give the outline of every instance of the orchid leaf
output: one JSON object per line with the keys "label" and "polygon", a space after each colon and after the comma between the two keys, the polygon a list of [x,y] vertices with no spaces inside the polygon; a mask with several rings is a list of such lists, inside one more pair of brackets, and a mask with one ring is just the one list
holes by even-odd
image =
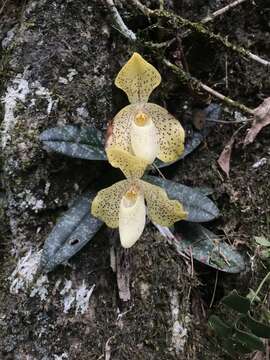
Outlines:
{"label": "orchid leaf", "polygon": [[250,300],[247,298],[239,295],[236,290],[233,290],[233,291],[222,299],[222,303],[234,310],[240,313],[245,314],[250,310]]}
{"label": "orchid leaf", "polygon": [[90,209],[91,203],[94,197],[94,193],[87,193],[77,199],[71,207],[60,219],[54,227],[45,242],[41,258],[40,270],[44,272],[52,271],[55,267],[69,260],[73,256],[94,237],[101,227],[103,223],[99,220],[93,217],[90,213]]}
{"label": "orchid leaf", "polygon": [[248,313],[248,314],[243,320],[243,321],[247,327],[251,330],[253,334],[261,338],[270,338],[270,326],[256,320]]}
{"label": "orchid leaf", "polygon": [[218,335],[222,337],[227,337],[231,335],[232,335],[233,328],[223,321],[217,316],[215,315],[211,315],[208,322],[210,327],[215,330]]}
{"label": "orchid leaf", "polygon": [[192,224],[182,220],[177,226],[177,239],[179,236],[179,241],[175,244],[177,250],[191,253],[194,259],[204,264],[224,272],[233,273],[238,273],[245,270],[246,266],[244,257],[229,245],[223,241],[216,235],[206,228],[199,224]]}
{"label": "orchid leaf", "polygon": [[264,236],[255,236],[254,238],[256,243],[259,245],[263,246],[264,247],[270,247],[270,241]]}
{"label": "orchid leaf", "polygon": [[173,181],[167,180],[153,176],[148,176],[144,176],[145,180],[155,185],[161,186],[167,193],[169,198],[177,200],[181,202],[184,207],[184,210],[188,212],[187,221],[194,222],[205,222],[210,221],[214,219],[219,216],[219,211],[215,204],[200,191],[201,190],[195,189],[195,190],[187,186],[177,183]]}
{"label": "orchid leaf", "polygon": [[211,195],[215,192],[214,189],[206,186],[204,187],[194,187],[191,189],[198,191],[204,195],[206,196],[210,196]]}
{"label": "orchid leaf", "polygon": [[102,133],[97,129],[93,127],[82,127],[71,125],[65,125],[67,126],[60,127],[50,128],[42,132],[40,136],[40,139],[47,148],[56,152],[61,153],[70,157],[91,160],[107,160],[102,141]]}
{"label": "orchid leaf", "polygon": [[246,346],[242,343],[236,339],[230,338],[226,338],[222,343],[223,348],[235,359],[235,358],[239,353],[242,354],[247,354],[251,352],[250,348]]}
{"label": "orchid leaf", "polygon": [[265,346],[262,340],[256,336],[250,333],[236,329],[235,330],[234,338],[238,341],[244,346],[248,349],[250,350],[250,352],[255,350],[264,351]]}

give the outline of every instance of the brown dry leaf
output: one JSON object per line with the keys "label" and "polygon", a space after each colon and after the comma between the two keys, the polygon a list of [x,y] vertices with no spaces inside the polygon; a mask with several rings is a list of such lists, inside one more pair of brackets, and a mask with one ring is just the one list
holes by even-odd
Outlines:
{"label": "brown dry leaf", "polygon": [[229,178],[230,164],[231,155],[232,149],[235,139],[235,137],[233,136],[224,148],[222,152],[217,161],[222,170],[224,171],[228,178]]}
{"label": "brown dry leaf", "polygon": [[254,141],[257,135],[262,129],[264,127],[270,124],[270,97],[268,97],[255,109],[254,110],[254,116],[252,126],[249,130],[244,140],[244,146],[248,145]]}

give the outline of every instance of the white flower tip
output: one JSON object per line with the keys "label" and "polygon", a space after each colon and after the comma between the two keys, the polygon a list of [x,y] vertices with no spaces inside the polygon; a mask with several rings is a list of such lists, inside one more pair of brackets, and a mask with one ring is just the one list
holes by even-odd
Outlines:
{"label": "white flower tip", "polygon": [[141,194],[139,189],[132,187],[123,197],[120,204],[119,219],[119,229],[120,239],[121,245],[125,248],[129,248],[134,245],[141,235],[143,231],[145,226],[146,210],[144,200],[144,196]]}
{"label": "white flower tip", "polygon": [[159,151],[159,144],[157,130],[151,118],[146,114],[142,112],[138,112],[134,118],[131,124],[131,133],[130,131],[132,149],[135,155],[140,158],[146,161],[150,164],[155,160]]}

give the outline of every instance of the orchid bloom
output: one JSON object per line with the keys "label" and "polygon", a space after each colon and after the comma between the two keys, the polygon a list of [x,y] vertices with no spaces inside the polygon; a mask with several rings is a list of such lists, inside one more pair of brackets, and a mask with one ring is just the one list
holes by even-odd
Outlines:
{"label": "orchid bloom", "polygon": [[[148,99],[151,93],[161,82],[161,77],[158,71],[149,63],[142,58],[138,53],[134,53],[127,63],[123,67],[118,74],[115,81],[115,85],[126,93],[131,104],[125,107],[115,116],[112,126],[112,133],[107,144],[107,148],[113,146],[126,151],[150,164],[157,158],[164,162],[170,162],[176,160],[183,151],[185,134],[184,130],[179,122],[165,109],[158,105],[152,103],[148,103]],[[113,160],[108,156],[109,163],[115,167]]]}
{"label": "orchid bloom", "polygon": [[144,170],[142,160],[139,160],[125,151],[114,148],[109,149],[110,156],[116,160],[118,166],[125,169],[125,174],[129,179],[120,181],[109,187],[99,191],[92,203],[91,211],[94,216],[105,222],[108,227],[115,228],[119,227],[120,240],[123,248],[130,248],[140,237],[144,229],[146,221],[146,213],[152,222],[156,223],[163,226],[171,226],[178,221],[186,218],[187,214],[184,210],[182,204],[178,201],[169,199],[165,191],[158,186],[146,182],[140,179]]}

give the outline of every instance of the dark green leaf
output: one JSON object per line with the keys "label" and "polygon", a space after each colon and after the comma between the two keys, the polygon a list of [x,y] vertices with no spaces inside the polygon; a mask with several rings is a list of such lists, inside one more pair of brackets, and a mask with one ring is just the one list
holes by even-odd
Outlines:
{"label": "dark green leaf", "polygon": [[91,240],[101,227],[103,223],[99,220],[91,216],[90,211],[91,202],[94,198],[94,194],[87,193],[76,200],[73,205],[60,219],[54,227],[45,242],[42,254],[40,268],[41,271],[46,272],[52,271],[55,267],[71,258],[74,255]]}
{"label": "dark green leaf", "polygon": [[100,131],[93,127],[85,128],[72,125],[67,125],[67,126],[52,128],[48,129],[41,133],[40,138],[44,145],[51,150],[61,153],[70,157],[91,160],[107,160],[102,141],[102,135]]}
{"label": "dark green leaf", "polygon": [[179,200],[183,204],[184,208],[188,213],[187,221],[194,222],[205,222],[210,221],[219,216],[219,211],[215,204],[200,191],[196,190],[184,185],[178,183],[153,176],[145,176],[144,179],[149,182],[156,185],[160,186],[165,189],[167,193],[169,198]]}
{"label": "dark green leaf", "polygon": [[246,314],[250,309],[250,300],[247,298],[239,295],[235,289],[228,295],[226,296],[222,299],[223,304],[224,304],[236,311],[240,313]]}
{"label": "dark green leaf", "polygon": [[230,327],[227,323],[223,322],[220,318],[214,315],[211,315],[208,322],[211,328],[214,329],[217,334],[222,337],[226,337],[231,336],[232,332],[232,327]]}
{"label": "dark green leaf", "polygon": [[250,333],[245,332],[237,329],[235,329],[235,334],[234,332],[233,338],[238,341],[244,346],[251,351],[257,350],[264,351],[265,347],[263,341],[256,336]]}
{"label": "dark green leaf", "polygon": [[246,346],[236,339],[228,338],[222,343],[223,347],[230,355],[234,356],[240,353],[242,354],[246,354],[251,352],[250,348]]}
{"label": "dark green leaf", "polygon": [[249,314],[243,319],[242,320],[245,324],[252,332],[255,335],[262,338],[270,338],[270,326],[267,325],[257,321]]}
{"label": "dark green leaf", "polygon": [[176,247],[176,249],[182,252],[185,251],[192,252],[192,256],[197,260],[204,264],[205,264],[219,270],[230,273],[238,273],[244,270],[246,266],[245,261],[241,254],[239,253],[228,244],[223,241],[216,235],[201,225],[183,221],[177,224],[177,238],[180,237],[179,241],[174,243]]}

